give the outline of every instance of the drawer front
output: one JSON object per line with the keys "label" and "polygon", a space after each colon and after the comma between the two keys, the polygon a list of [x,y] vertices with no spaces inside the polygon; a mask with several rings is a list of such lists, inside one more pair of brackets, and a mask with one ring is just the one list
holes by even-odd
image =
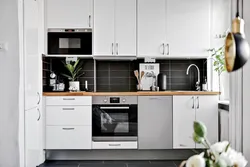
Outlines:
{"label": "drawer front", "polygon": [[47,126],[46,129],[46,149],[91,149],[92,138],[91,127],[92,126]]}
{"label": "drawer front", "polygon": [[92,142],[92,149],[137,149],[138,147],[138,143],[136,142]]}
{"label": "drawer front", "polygon": [[81,97],[77,96],[59,96],[54,97],[46,97],[46,105],[72,105],[70,106],[74,105],[78,105],[82,106],[86,105],[88,106],[92,105],[92,97],[90,96],[79,96]]}
{"label": "drawer front", "polygon": [[58,126],[63,125],[61,126],[67,125],[65,126],[74,125],[86,125],[90,126],[92,123],[92,107],[90,106],[47,106],[46,109],[46,125],[56,125]]}

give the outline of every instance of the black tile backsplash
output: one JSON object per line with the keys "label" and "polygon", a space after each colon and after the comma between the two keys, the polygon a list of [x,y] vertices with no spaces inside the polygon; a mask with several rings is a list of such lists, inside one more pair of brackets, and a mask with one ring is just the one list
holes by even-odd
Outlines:
{"label": "black tile backsplash", "polygon": [[[134,70],[139,70],[139,63],[143,63],[143,60],[136,60],[134,61],[96,61],[96,87],[98,92],[115,92],[119,91],[123,92],[130,91],[136,91],[136,87],[137,81],[134,75]],[[157,60],[156,63],[160,63],[160,72],[167,74],[168,78],[167,85],[169,90],[195,90],[195,84],[197,80],[197,71],[194,66],[190,70],[189,75],[186,75],[186,70],[190,64],[196,64],[200,70],[201,84],[207,75],[207,65],[205,59],[199,60],[194,60],[186,59],[184,60]],[[65,71],[65,69],[61,61],[66,59],[64,58],[44,58],[43,64],[44,70],[43,68],[44,73],[43,77],[44,85],[45,87],[48,83],[48,74],[52,69],[58,76]],[[81,89],[84,89],[85,80],[89,81],[88,82],[88,86],[90,91],[94,91],[94,60],[90,59],[83,59],[83,72],[86,74],[79,78],[81,85]],[[68,81],[65,77],[61,77],[64,81],[67,89],[67,85]]]}
{"label": "black tile backsplash", "polygon": [[135,79],[133,72],[136,68],[134,68],[134,63],[138,63],[135,61],[97,61],[96,63],[97,77],[97,91],[102,92],[107,92],[124,91],[122,92],[131,91],[136,91],[136,83],[131,80]]}
{"label": "black tile backsplash", "polygon": [[[84,59],[80,60],[83,61],[83,68],[81,71],[85,74],[79,78],[78,79],[80,82],[80,89],[83,90],[85,89],[85,81],[88,81],[88,90],[90,91],[94,91],[94,60],[92,59]],[[55,73],[58,77],[58,79],[63,80],[64,84],[65,82],[65,88],[67,89],[69,87],[67,78],[61,75],[63,73],[67,73],[67,71],[64,66],[62,62],[63,61],[65,61],[65,58],[58,58],[46,57],[45,60],[51,62],[51,71],[55,72]],[[45,87],[49,85],[49,77],[48,75],[46,79],[45,77],[46,83],[47,84],[43,86]],[[45,91],[45,88],[44,89]]]}
{"label": "black tile backsplash", "polygon": [[47,79],[49,77],[50,73],[51,63],[50,59],[48,59],[44,57],[43,58],[43,62],[42,60],[43,64],[43,86],[47,86],[48,83],[46,82],[48,82]]}

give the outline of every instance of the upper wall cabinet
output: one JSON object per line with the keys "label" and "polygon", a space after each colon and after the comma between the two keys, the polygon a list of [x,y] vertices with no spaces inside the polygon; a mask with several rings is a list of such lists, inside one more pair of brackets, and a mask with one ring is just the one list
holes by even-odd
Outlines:
{"label": "upper wall cabinet", "polygon": [[210,55],[207,51],[210,47],[210,12],[211,0],[190,0],[186,1],[180,0],[166,0],[166,26],[167,34],[166,38],[168,46],[168,56],[172,57],[191,58],[206,58]]}
{"label": "upper wall cabinet", "polygon": [[147,56],[163,58],[201,58],[209,56],[207,51],[210,47],[210,0],[206,0],[202,1],[198,0],[191,0],[187,1],[179,0],[157,0],[159,1],[151,0],[138,0],[138,56],[141,57],[147,57]]}
{"label": "upper wall cabinet", "polygon": [[165,26],[165,0],[138,0],[138,56],[141,57],[153,56],[158,57],[163,57],[164,55],[164,46],[166,42],[165,37],[166,37]]}
{"label": "upper wall cabinet", "polygon": [[93,0],[46,0],[46,7],[47,13],[46,11],[47,28],[92,28],[92,6]]}
{"label": "upper wall cabinet", "polygon": [[136,56],[136,0],[94,0],[94,42],[94,56]]}

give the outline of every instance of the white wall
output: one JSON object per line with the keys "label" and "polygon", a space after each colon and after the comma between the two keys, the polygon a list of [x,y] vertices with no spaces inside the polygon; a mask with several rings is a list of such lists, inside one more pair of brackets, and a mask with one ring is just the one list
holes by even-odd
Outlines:
{"label": "white wall", "polygon": [[[244,66],[243,73],[243,152],[247,159],[249,161],[248,166],[250,166],[250,125],[250,102],[249,104],[250,98],[250,88],[249,90],[250,82],[250,59],[247,64],[247,65]],[[250,1],[248,0],[244,0],[244,19],[246,24],[245,27],[246,36],[249,43],[250,43],[250,10],[249,5],[250,7]]]}
{"label": "white wall", "polygon": [[19,109],[19,66],[18,27],[18,5],[17,0],[0,0],[0,42],[8,42],[8,51],[0,51],[0,167],[19,167],[19,154],[18,131]]}

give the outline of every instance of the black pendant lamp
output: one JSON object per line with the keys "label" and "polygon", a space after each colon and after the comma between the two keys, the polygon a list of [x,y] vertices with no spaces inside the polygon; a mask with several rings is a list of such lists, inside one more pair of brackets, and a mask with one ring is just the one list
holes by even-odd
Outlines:
{"label": "black pendant lamp", "polygon": [[[239,11],[239,0],[237,0],[237,9],[236,18],[233,20],[232,25],[232,32],[228,33],[227,38],[226,36],[225,51],[225,56],[226,68],[228,72],[236,71],[237,70],[244,66],[248,59],[250,54],[250,50],[249,45],[246,39],[245,40],[244,25],[244,20],[240,18]],[[242,0],[242,4],[243,4],[243,0]]]}

